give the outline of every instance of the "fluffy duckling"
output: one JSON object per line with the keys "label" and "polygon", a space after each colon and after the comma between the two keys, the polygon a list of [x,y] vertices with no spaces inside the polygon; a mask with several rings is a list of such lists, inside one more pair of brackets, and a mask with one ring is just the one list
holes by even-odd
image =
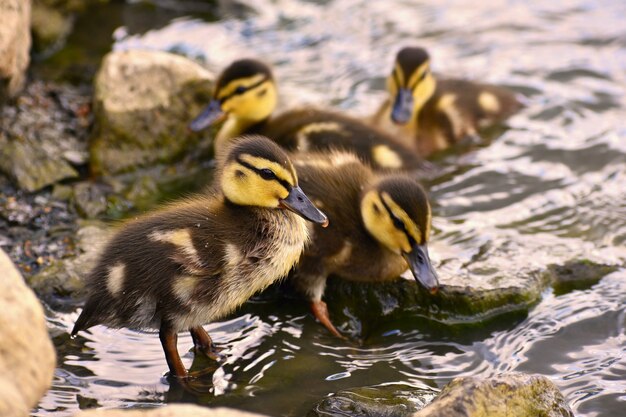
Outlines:
{"label": "fluffy duckling", "polygon": [[300,158],[294,157],[301,184],[311,198],[333,221],[326,231],[315,226],[311,243],[306,247],[292,278],[296,289],[308,296],[314,316],[333,334],[341,338],[340,333],[331,322],[326,305],[322,300],[327,278],[330,274],[346,279],[359,282],[381,282],[398,278],[409,267],[417,282],[431,292],[436,292],[439,281],[430,261],[427,246],[430,234],[431,210],[426,194],[417,181],[407,174],[377,174],[353,154],[339,151],[321,154],[310,154]]}
{"label": "fluffy duckling", "polygon": [[478,129],[492,125],[505,119],[520,109],[522,105],[516,98],[513,92],[503,87],[453,79],[435,79],[430,69],[430,57],[426,50],[418,47],[405,47],[398,52],[391,75],[387,79],[387,88],[390,96],[372,118],[372,123],[395,137],[407,146],[417,151],[420,156],[426,157],[437,151],[443,150],[465,138],[476,137]]}
{"label": "fluffy duckling", "polygon": [[210,337],[201,325],[227,315],[253,295],[287,274],[298,260],[309,237],[305,219],[324,226],[328,224],[326,216],[315,207],[299,187],[296,172],[287,154],[273,142],[260,136],[251,136],[234,141],[219,166],[213,195],[201,195],[180,201],[126,223],[111,240],[87,280],[88,299],[72,331],[72,335],[101,323],[110,327],[149,328],[157,329],[171,374],[185,382],[189,376],[177,352],[177,333],[184,330],[191,333],[196,351],[216,360],[217,356]]}
{"label": "fluffy duckling", "polygon": [[263,63],[252,59],[243,59],[234,62],[221,73],[215,87],[213,99],[206,109],[190,123],[190,130],[198,131],[226,119],[216,135],[214,144],[216,155],[220,154],[228,140],[243,133],[258,133],[271,138],[287,149],[301,151],[325,150],[333,148],[350,150],[377,169],[401,169],[410,170],[420,168],[424,162],[411,150],[399,143],[391,136],[356,119],[330,111],[308,108],[296,109],[285,112],[276,117],[271,117],[277,105],[277,87],[270,68]]}

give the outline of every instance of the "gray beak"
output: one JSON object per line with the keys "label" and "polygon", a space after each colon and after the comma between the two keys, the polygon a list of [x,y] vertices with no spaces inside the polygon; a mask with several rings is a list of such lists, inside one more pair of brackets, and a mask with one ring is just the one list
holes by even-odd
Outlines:
{"label": "gray beak", "polygon": [[225,115],[221,108],[221,103],[217,100],[213,99],[209,104],[189,125],[189,129],[195,132],[200,131],[213,124],[219,121]]}
{"label": "gray beak", "polygon": [[408,123],[413,113],[414,99],[411,90],[404,88],[399,89],[394,101],[391,116],[393,122],[397,124],[404,124]]}
{"label": "gray beak", "polygon": [[320,224],[325,228],[329,223],[327,216],[313,205],[313,204],[305,194],[300,187],[296,186],[291,189],[291,190],[288,196],[284,199],[280,200],[281,206],[299,215],[305,219],[315,223]]}
{"label": "gray beak", "polygon": [[438,289],[438,278],[436,273],[433,268],[428,253],[427,245],[419,245],[415,244],[409,253],[404,253],[403,255],[407,261],[416,281],[430,292],[434,294]]}

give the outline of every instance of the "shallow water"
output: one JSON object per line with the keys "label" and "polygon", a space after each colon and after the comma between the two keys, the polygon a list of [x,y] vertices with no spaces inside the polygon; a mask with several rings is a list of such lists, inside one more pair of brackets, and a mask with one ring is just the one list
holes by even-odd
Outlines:
{"label": "shallow water", "polygon": [[[429,184],[434,206],[434,233],[431,254],[442,276],[463,275],[476,282],[495,273],[506,276],[579,257],[623,266],[591,287],[557,295],[550,288],[529,312],[508,313],[483,323],[443,324],[411,311],[375,320],[360,347],[336,339],[314,322],[305,305],[269,294],[252,301],[227,320],[206,326],[229,359],[214,372],[212,393],[197,398],[170,388],[161,377],[167,367],[156,335],[101,327],[72,341],[67,334],[78,314],[49,311],[49,322],[61,358],[52,389],[34,411],[34,415],[68,415],[80,407],[150,407],[178,399],[212,406],[225,405],[276,415],[302,416],[327,394],[354,387],[391,385],[424,390],[417,402],[428,400],[455,376],[488,375],[514,370],[543,374],[552,379],[564,392],[577,416],[616,416],[626,414],[626,268],[626,95],[626,3],[614,1],[490,2],[439,1],[435,2],[342,0],[332,1],[250,1],[247,7],[234,7],[230,1],[212,9],[202,2],[188,0],[171,9],[173,2],[158,1],[155,8],[139,4],[102,6],[99,10],[112,18],[96,36],[74,36],[66,50],[85,51],[93,44],[106,51],[107,37],[114,32],[116,49],[143,48],[175,50],[203,59],[207,66],[216,70],[240,56],[261,56],[275,66],[285,105],[305,102],[338,107],[357,115],[369,114],[383,98],[384,79],[398,46],[418,43],[430,49],[435,72],[507,85],[524,95],[527,107],[509,121],[509,130],[491,132],[489,143],[438,158],[445,172]],[[180,335],[181,353],[192,345],[189,335]],[[77,28],[90,27],[90,17],[84,17]],[[190,352],[183,359],[189,365],[193,357]],[[208,364],[198,359],[197,368]]]}

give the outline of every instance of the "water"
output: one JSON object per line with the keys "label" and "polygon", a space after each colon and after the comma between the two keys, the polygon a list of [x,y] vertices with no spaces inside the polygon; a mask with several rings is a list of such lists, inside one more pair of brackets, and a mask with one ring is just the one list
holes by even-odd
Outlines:
{"label": "water", "polygon": [[[623,266],[593,286],[559,295],[548,289],[528,313],[510,313],[484,323],[442,324],[408,311],[374,321],[360,346],[334,339],[309,316],[306,305],[270,294],[248,303],[229,319],[206,326],[229,360],[214,372],[212,393],[197,398],[170,388],[161,377],[166,368],[157,335],[98,327],[72,341],[67,334],[78,314],[49,311],[49,322],[60,357],[53,387],[33,415],[71,415],[78,407],[152,407],[178,399],[212,406],[227,405],[274,415],[301,416],[327,394],[348,388],[394,384],[406,388],[420,388],[431,397],[455,376],[486,376],[513,370],[546,375],[560,387],[577,416],[617,416],[626,414],[626,268],[626,99],[626,3],[615,1],[568,1],[540,2],[494,1],[487,3],[456,1],[420,2],[403,1],[369,2],[362,0],[310,1],[280,0],[252,2],[241,7],[225,1],[213,9],[198,1],[182,1],[182,10],[163,0],[155,9],[139,4],[102,6],[100,11],[111,11],[112,21],[95,40],[114,33],[116,50],[138,47],[181,51],[203,59],[208,67],[218,69],[239,56],[261,56],[275,66],[285,106],[304,102],[334,106],[357,115],[371,114],[384,96],[383,86],[394,52],[402,45],[418,43],[431,51],[435,72],[512,86],[526,97],[527,108],[510,120],[510,130],[490,132],[488,144],[438,158],[445,172],[429,184],[434,206],[434,235],[431,254],[443,277],[462,274],[477,282],[494,272],[511,277],[523,270],[580,257]],[[68,48],[87,49],[92,41],[76,36]],[[189,335],[181,335],[178,348],[185,353],[192,343]],[[211,365],[199,358],[194,367]],[[187,353],[183,359],[189,365],[194,355]]]}

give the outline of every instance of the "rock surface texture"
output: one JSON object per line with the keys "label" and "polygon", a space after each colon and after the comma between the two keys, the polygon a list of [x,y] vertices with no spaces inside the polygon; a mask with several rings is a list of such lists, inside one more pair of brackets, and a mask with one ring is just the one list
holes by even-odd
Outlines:
{"label": "rock surface texture", "polygon": [[509,373],[486,379],[470,377],[457,378],[447,385],[433,402],[412,416],[417,417],[534,417],[538,416],[549,417],[573,417],[572,411],[557,387],[547,377],[517,373]]}
{"label": "rock surface texture", "polygon": [[80,412],[73,417],[263,417],[260,414],[250,413],[233,409],[225,408],[216,408],[212,409],[193,405],[188,405],[177,404],[148,410],[105,410],[99,409]]}
{"label": "rock surface texture", "polygon": [[0,30],[0,101],[8,97],[13,97],[23,88],[25,79],[25,73],[28,67],[30,58],[29,54],[31,43],[30,27],[31,13],[31,0],[0,0],[0,15],[1,19]]}
{"label": "rock surface texture", "polygon": [[0,316],[0,415],[4,417],[13,417],[28,416],[31,408],[35,406],[50,385],[56,362],[56,355],[47,330],[43,309],[32,291],[27,287],[19,273],[6,254],[0,249],[0,305],[2,309]]}
{"label": "rock surface texture", "polygon": [[122,51],[109,53],[105,58],[95,80],[94,106],[95,118],[95,128],[90,151],[93,172],[108,175],[133,170],[137,167],[151,166],[160,163],[169,163],[180,158],[186,150],[193,147],[200,137],[187,129],[187,122],[196,115],[209,100],[213,78],[212,74],[189,59],[169,53],[153,51]]}

